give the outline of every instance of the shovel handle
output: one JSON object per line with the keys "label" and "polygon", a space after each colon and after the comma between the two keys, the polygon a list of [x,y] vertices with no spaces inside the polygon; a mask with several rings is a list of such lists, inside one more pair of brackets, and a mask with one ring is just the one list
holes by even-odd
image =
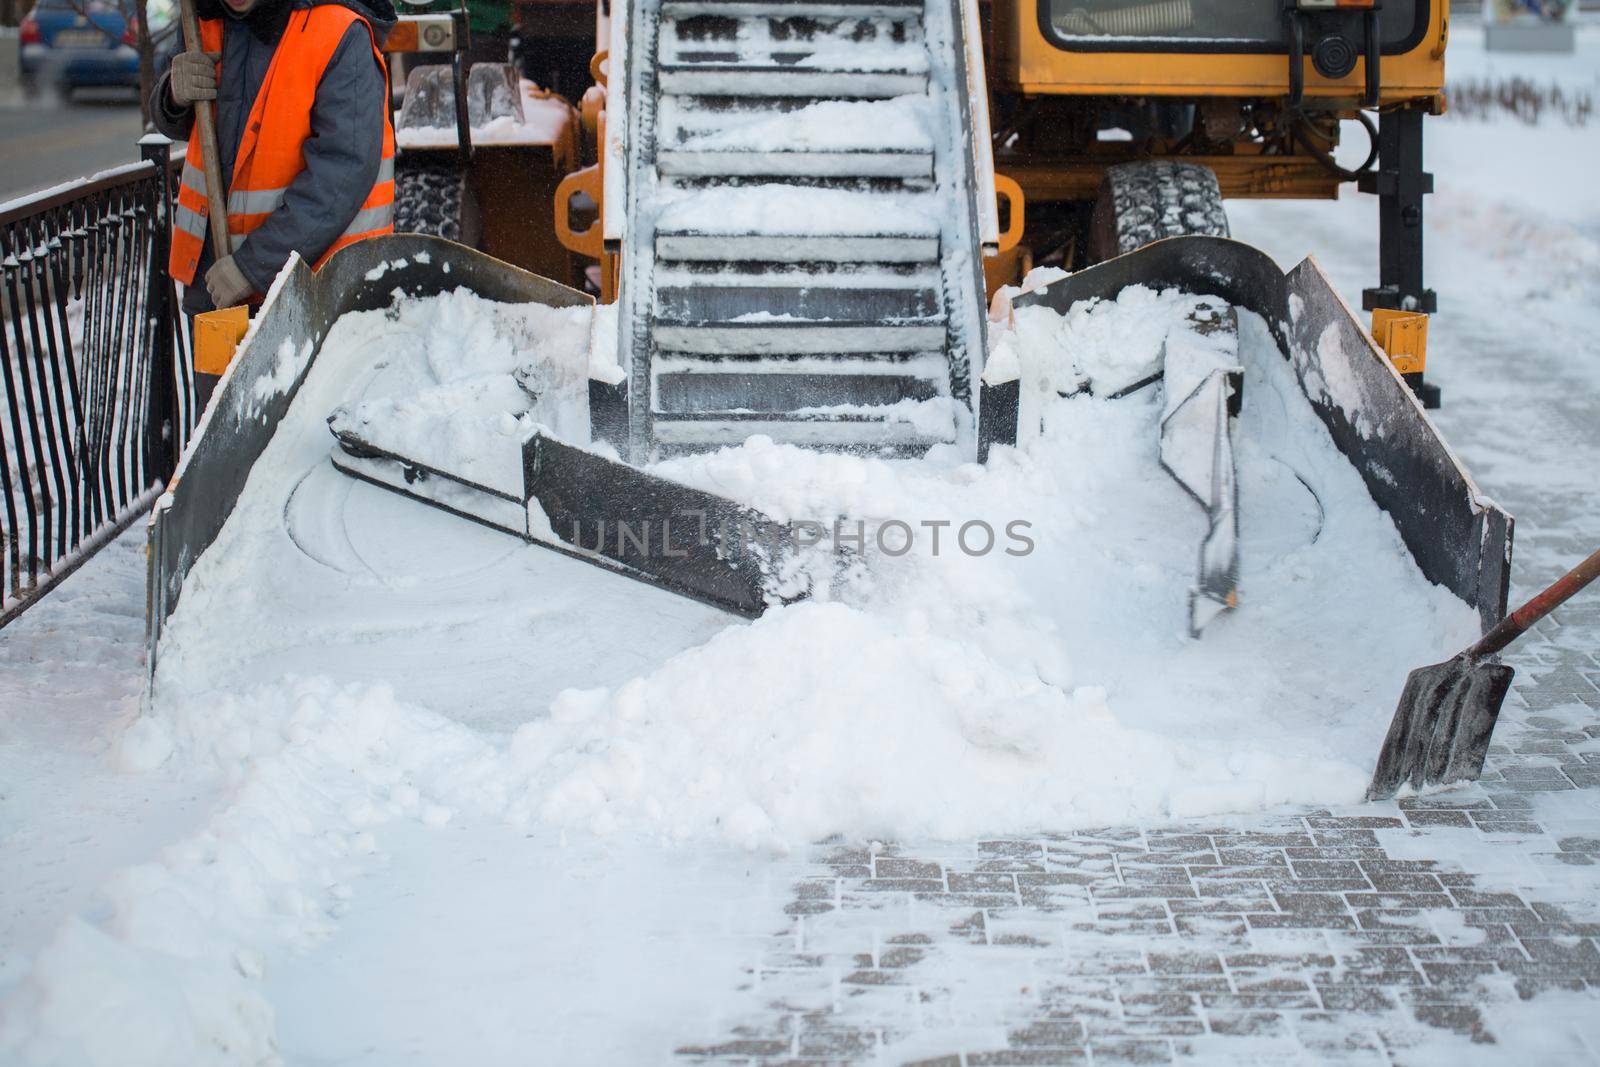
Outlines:
{"label": "shovel handle", "polygon": [[1599,549],[1565,575],[1510,614],[1467,651],[1471,658],[1480,658],[1499,652],[1572,596],[1600,577],[1600,551]]}
{"label": "shovel handle", "polygon": [[[195,130],[200,142],[208,205],[208,219],[215,259],[220,260],[232,253],[225,189],[222,179],[215,121],[214,100],[195,101]],[[203,46],[193,0],[180,0],[180,16],[186,50],[202,52]]]}

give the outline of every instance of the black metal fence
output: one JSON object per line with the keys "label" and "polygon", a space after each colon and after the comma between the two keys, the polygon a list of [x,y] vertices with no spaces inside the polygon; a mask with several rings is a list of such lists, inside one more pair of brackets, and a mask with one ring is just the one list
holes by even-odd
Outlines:
{"label": "black metal fence", "polygon": [[167,144],[146,144],[144,160],[0,208],[0,626],[6,624],[149,508],[171,474],[198,412],[172,283],[165,273],[167,222],[176,182]]}

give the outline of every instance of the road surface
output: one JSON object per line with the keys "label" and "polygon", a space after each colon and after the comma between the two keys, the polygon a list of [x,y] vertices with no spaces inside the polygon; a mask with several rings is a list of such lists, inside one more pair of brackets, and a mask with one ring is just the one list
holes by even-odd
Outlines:
{"label": "road surface", "polygon": [[0,199],[8,199],[138,159],[137,142],[142,132],[139,107],[131,94],[119,97],[72,103],[9,103],[0,107],[0,145],[4,145],[5,166],[0,168]]}

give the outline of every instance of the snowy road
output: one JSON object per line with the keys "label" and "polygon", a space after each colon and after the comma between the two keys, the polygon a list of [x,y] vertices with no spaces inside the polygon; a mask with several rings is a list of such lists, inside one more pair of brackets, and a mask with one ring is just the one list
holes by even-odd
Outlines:
{"label": "snowy road", "polygon": [[[1562,611],[1511,659],[1520,674],[1484,783],[1424,801],[962,841],[830,841],[783,856],[702,840],[681,846],[515,825],[497,815],[471,775],[503,757],[474,731],[444,721],[394,720],[382,694],[308,682],[294,707],[259,728],[274,746],[229,752],[230,726],[281,713],[244,695],[216,702],[218,778],[123,771],[142,677],[143,560],[135,531],[0,636],[0,1062],[577,1063],[710,1062],[1162,1062],[1175,1057],[1302,1062],[1596,1061],[1600,915],[1600,610],[1593,596]],[[1600,211],[1588,179],[1600,164],[1596,130],[1450,119],[1430,124],[1430,283],[1440,292],[1429,370],[1447,398],[1438,420],[1484,488],[1519,518],[1513,598],[1535,590],[1600,537]],[[1235,233],[1289,263],[1312,251],[1353,303],[1375,272],[1376,205],[1354,194],[1336,204],[1230,204]],[[1600,39],[1562,73],[1572,83],[1600,76]],[[509,701],[478,727],[498,737],[518,713]],[[397,753],[437,752],[439,768],[397,764]],[[1484,65],[1464,30],[1461,68]],[[407,789],[407,775],[433,783],[432,798]]]}

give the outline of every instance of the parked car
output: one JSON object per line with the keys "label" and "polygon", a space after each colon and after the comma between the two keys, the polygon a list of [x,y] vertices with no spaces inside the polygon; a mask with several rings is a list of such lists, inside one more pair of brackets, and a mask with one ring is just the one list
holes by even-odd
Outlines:
{"label": "parked car", "polygon": [[[93,87],[139,87],[139,62],[135,29],[117,6],[102,0],[40,0],[20,26],[21,70],[25,81],[36,87],[52,85],[63,91]],[[146,13],[159,51],[176,28],[169,3],[150,3]]]}

